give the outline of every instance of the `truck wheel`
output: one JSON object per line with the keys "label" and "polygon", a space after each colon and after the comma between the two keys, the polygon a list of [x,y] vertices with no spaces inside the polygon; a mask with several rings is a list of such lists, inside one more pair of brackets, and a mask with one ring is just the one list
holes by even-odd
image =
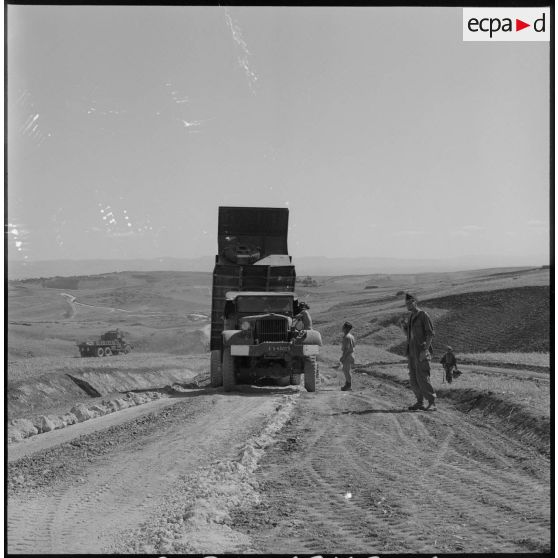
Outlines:
{"label": "truck wheel", "polygon": [[211,387],[219,387],[223,385],[223,378],[221,366],[221,350],[212,350],[210,356],[210,371]]}
{"label": "truck wheel", "polygon": [[123,349],[123,353],[125,354],[129,354],[131,352],[131,348],[130,345],[125,345],[125,347]]}
{"label": "truck wheel", "polygon": [[103,347],[99,347],[96,349],[96,353],[98,357],[103,357],[105,355],[105,351],[104,351]]}
{"label": "truck wheel", "polygon": [[317,368],[317,362],[315,357],[310,357],[304,360],[304,383],[305,387],[308,392],[316,392]]}
{"label": "truck wheel", "polygon": [[301,374],[292,374],[290,378],[290,385],[297,386],[299,386],[301,382]]}
{"label": "truck wheel", "polygon": [[105,356],[110,356],[112,355],[112,351],[110,347],[106,347],[104,351]]}
{"label": "truck wheel", "polygon": [[225,393],[232,390],[236,384],[234,372],[234,357],[231,356],[231,350],[229,346],[223,350],[222,373],[222,382]]}

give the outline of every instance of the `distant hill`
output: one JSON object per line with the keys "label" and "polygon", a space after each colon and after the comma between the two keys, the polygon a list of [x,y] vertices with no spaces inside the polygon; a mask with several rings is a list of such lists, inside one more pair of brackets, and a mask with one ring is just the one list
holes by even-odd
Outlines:
{"label": "distant hill", "polygon": [[[339,346],[341,325],[346,319],[353,323],[358,347],[368,346],[399,353],[405,336],[397,324],[407,314],[404,292],[412,292],[431,316],[436,332],[434,346],[437,359],[446,344],[450,344],[459,352],[548,352],[550,348],[550,273],[548,269],[496,269],[444,273],[386,274],[315,276],[318,280],[306,281],[303,274],[296,290],[299,297],[310,305],[314,326],[321,332],[324,343]],[[9,358],[27,358],[33,356],[76,355],[76,341],[96,337],[105,330],[118,327],[128,334],[136,351],[187,354],[205,352],[211,309],[212,272],[172,271],[129,271],[123,272],[15,280],[9,281],[7,287],[8,340]]]}
{"label": "distant hill", "polygon": [[7,267],[7,274],[9,279],[38,278],[93,275],[126,271],[138,271],[142,272],[159,271],[201,271],[205,272],[212,271],[215,257],[191,258],[190,259],[178,258],[137,259],[123,260],[102,259],[80,260],[49,260],[29,262],[19,262],[9,261]]}
{"label": "distant hill", "polygon": [[[504,267],[511,268],[539,267],[548,263],[543,256],[534,256],[529,261],[503,256],[466,256],[448,259],[408,259],[364,257],[360,258],[326,257],[302,257],[293,257],[298,277],[316,275],[322,276],[357,275],[384,273],[433,273]],[[125,271],[195,271],[212,272],[215,260],[213,255],[196,258],[169,258],[117,260],[104,259],[32,261],[25,262],[7,261],[7,279],[18,279],[44,277],[86,275]]]}

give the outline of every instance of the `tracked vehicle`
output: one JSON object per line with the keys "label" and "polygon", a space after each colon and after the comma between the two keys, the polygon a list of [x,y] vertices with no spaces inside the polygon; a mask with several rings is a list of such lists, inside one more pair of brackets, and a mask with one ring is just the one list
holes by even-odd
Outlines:
{"label": "tracked vehicle", "polygon": [[298,385],[303,377],[307,391],[316,391],[318,370],[317,357],[322,342],[320,333],[314,329],[306,330],[296,316],[299,312],[298,299],[294,291],[296,273],[287,249],[288,208],[275,208],[219,207],[218,250],[213,275],[211,341],[211,384],[215,387],[223,386],[225,391],[230,391],[240,383],[256,384],[272,378],[280,384]]}

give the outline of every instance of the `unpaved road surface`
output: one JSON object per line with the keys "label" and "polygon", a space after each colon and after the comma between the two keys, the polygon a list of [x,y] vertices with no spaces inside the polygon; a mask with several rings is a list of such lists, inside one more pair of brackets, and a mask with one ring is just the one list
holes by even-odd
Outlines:
{"label": "unpaved road surface", "polygon": [[68,437],[55,446],[23,452],[8,465],[8,549],[9,553],[202,552],[314,553],[319,552],[511,552],[550,551],[550,470],[548,456],[497,428],[497,423],[465,414],[444,399],[435,413],[409,412],[410,392],[400,385],[365,374],[357,375],[352,392],[340,392],[335,371],[323,370],[321,391],[312,395],[296,388],[244,388],[241,392],[228,394],[212,389],[189,391],[160,408],[145,408],[146,415],[99,426],[95,432],[72,434],[72,427],[65,429]]}

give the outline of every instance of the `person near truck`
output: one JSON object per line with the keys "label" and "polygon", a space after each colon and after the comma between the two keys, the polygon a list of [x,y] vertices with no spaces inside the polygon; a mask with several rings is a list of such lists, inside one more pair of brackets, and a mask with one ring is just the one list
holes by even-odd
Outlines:
{"label": "person near truck", "polygon": [[345,383],[341,390],[343,391],[347,391],[351,390],[352,379],[351,376],[351,369],[354,363],[354,348],[356,343],[354,337],[350,332],[353,327],[350,322],[346,321],[342,327],[343,336],[341,345],[342,353],[340,360],[345,378]]}
{"label": "person near truck", "polygon": [[452,383],[453,378],[458,376],[460,373],[457,369],[457,361],[455,355],[451,346],[447,346],[447,351],[442,357],[440,361],[445,371],[445,378],[448,383]]}
{"label": "person near truck", "polygon": [[308,330],[312,329],[312,320],[311,316],[309,312],[310,307],[306,302],[301,301],[298,305],[299,313],[295,316],[295,320],[301,321],[303,325],[304,330]]}
{"label": "person near truck", "polygon": [[[408,360],[408,365],[411,388],[415,394],[416,402],[408,408],[413,411],[420,410],[436,411],[436,395],[430,380],[430,363],[432,352],[432,340],[434,336],[434,331],[431,319],[426,312],[418,307],[418,302],[415,296],[407,293],[405,299],[406,307],[411,312],[405,326],[407,337],[407,348],[406,353]],[[425,398],[428,403],[427,407],[423,406]]]}

